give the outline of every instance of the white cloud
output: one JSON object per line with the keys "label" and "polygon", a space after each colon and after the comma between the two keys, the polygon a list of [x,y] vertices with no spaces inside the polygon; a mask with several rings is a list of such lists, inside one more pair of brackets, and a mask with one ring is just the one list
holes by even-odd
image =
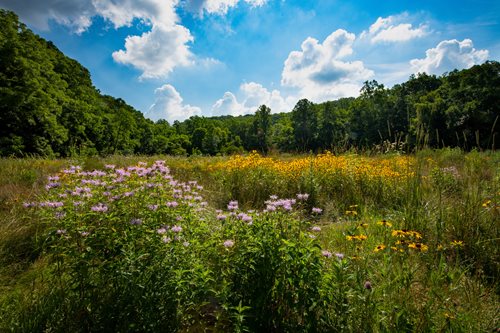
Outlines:
{"label": "white cloud", "polygon": [[273,113],[286,112],[291,111],[291,106],[289,102],[283,98],[278,90],[269,91],[260,84],[253,82],[248,83],[244,83],[239,87],[238,95],[240,96],[241,102],[239,102],[235,94],[231,92],[226,92],[222,98],[216,101],[216,102],[212,107],[212,113],[214,116],[223,115],[231,115],[235,116],[254,113],[258,108],[260,106],[264,104],[269,107],[270,107]]}
{"label": "white cloud", "polygon": [[186,43],[193,41],[193,38],[188,29],[179,25],[169,25],[155,24],[150,32],[146,32],[140,36],[127,36],[125,43],[125,50],[120,50],[113,53],[113,58],[116,62],[124,64],[129,64],[142,71],[141,78],[159,78],[164,77],[172,71],[176,66],[186,66],[192,63],[192,55]]}
{"label": "white cloud", "polygon": [[155,121],[161,119],[165,119],[171,123],[175,121],[175,120],[182,121],[194,115],[201,115],[201,109],[198,107],[183,104],[183,99],[177,90],[171,84],[165,84],[155,90],[155,101],[145,116]]}
{"label": "white cloud", "polygon": [[212,107],[212,115],[214,116],[227,115],[231,115],[235,116],[245,114],[249,111],[245,109],[243,105],[238,102],[236,97],[233,93],[229,92],[225,92],[222,98],[216,101],[216,102]]}
{"label": "white cloud", "polygon": [[[209,14],[214,14],[223,15],[227,13],[230,8],[236,7],[241,0],[184,0],[184,5],[188,10],[201,16],[205,12]],[[244,2],[248,4],[251,8],[262,6],[268,1],[266,0],[244,0]]]}
{"label": "white cloud", "polygon": [[355,35],[344,30],[338,29],[327,37],[322,43],[313,38],[309,37],[301,44],[301,51],[292,51],[289,55],[284,64],[281,83],[284,86],[294,87],[299,89],[299,97],[303,97],[311,99],[317,102],[348,96],[353,96],[358,94],[362,82],[368,79],[374,75],[373,71],[365,68],[363,62],[359,61],[343,61],[342,59],[352,54],[353,52],[352,46],[355,39]]}
{"label": "white cloud", "polygon": [[426,25],[422,24],[417,28],[413,28],[412,23],[402,23],[405,21],[410,19],[408,15],[404,13],[405,14],[389,16],[385,18],[379,17],[370,27],[368,31],[364,31],[360,36],[361,39],[369,39],[372,44],[379,43],[402,42],[408,41],[412,39],[423,37],[428,34],[428,29]]}
{"label": "white cloud", "polygon": [[434,48],[428,49],[426,52],[426,57],[422,59],[414,59],[410,61],[410,64],[415,73],[421,72],[425,72],[429,74],[439,74],[456,69],[460,69],[469,68],[476,64],[480,64],[487,60],[489,54],[488,50],[476,50],[473,46],[473,42],[469,39],[465,39],[461,42],[455,39],[442,41]]}
{"label": "white cloud", "polygon": [[140,36],[128,36],[125,41],[125,49],[113,52],[113,58],[116,62],[132,66],[142,71],[140,78],[160,78],[165,77],[177,67],[192,65],[194,57],[189,49],[188,44],[194,40],[188,29],[176,23],[180,20],[174,10],[178,0],[140,0],[98,1],[94,0],[96,8],[100,15],[114,24],[116,28],[131,24],[134,19],[139,19],[152,26],[150,31],[144,33]]}
{"label": "white cloud", "polygon": [[92,22],[91,18],[97,14],[91,0],[59,1],[61,0],[23,0],[25,1],[0,0],[0,7],[11,10],[17,13],[22,21],[27,23],[41,30],[49,30],[49,20],[53,20],[58,23],[71,27],[75,32],[80,33],[84,31],[91,26]]}
{"label": "white cloud", "polygon": [[100,16],[109,22],[116,28],[131,25],[134,20],[140,20],[143,25],[151,27],[150,31],[146,32],[139,36],[127,36],[124,48],[113,53],[113,58],[116,62],[132,66],[141,71],[141,78],[157,78],[166,76],[177,67],[193,65],[194,56],[189,49],[189,43],[193,42],[193,38],[189,30],[178,23],[179,19],[176,13],[177,0],[74,0],[70,1],[50,0],[45,1],[33,0],[17,1],[12,4],[7,0],[0,0],[0,6],[6,3],[6,7],[18,11],[23,19],[41,29],[48,29],[48,22],[52,20],[73,28],[75,32],[82,33],[91,26],[93,17]]}

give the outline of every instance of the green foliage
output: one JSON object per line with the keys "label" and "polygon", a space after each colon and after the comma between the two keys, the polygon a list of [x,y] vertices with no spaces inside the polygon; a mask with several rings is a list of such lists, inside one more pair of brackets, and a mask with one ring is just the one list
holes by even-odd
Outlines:
{"label": "green foliage", "polygon": [[411,75],[408,81],[388,89],[375,81],[366,81],[358,98],[347,98],[316,104],[306,99],[299,100],[289,114],[272,114],[272,110],[264,104],[255,110],[255,114],[236,117],[228,116],[206,118],[195,116],[182,122],[170,124],[164,120],[153,123],[121,99],[102,95],[92,84],[89,71],[74,60],[61,53],[52,42],[43,40],[20,22],[15,13],[0,10],[0,23],[3,28],[0,35],[0,156],[31,156],[65,157],[78,155],[141,154],[202,155],[235,154],[244,151],[257,150],[265,154],[277,150],[281,152],[320,152],[326,150],[341,152],[354,148],[382,150],[391,145],[409,150],[425,147],[459,147],[466,150],[497,148],[499,143],[498,129],[500,110],[500,63],[492,60],[462,71],[455,70],[440,77],[425,74]]}
{"label": "green foliage", "polygon": [[[140,157],[116,156],[105,159],[77,157],[82,167],[67,167],[71,161],[1,160],[0,188],[25,188],[2,193],[6,224],[0,225],[0,330],[26,332],[106,331],[137,332],[179,331],[268,332],[385,332],[490,331],[498,327],[498,228],[498,153],[466,153],[456,150],[421,151],[412,182],[401,193],[401,182],[363,178],[348,179],[348,174],[328,175],[328,170],[310,168],[302,177],[277,177],[258,164],[238,173],[220,170],[215,182],[213,172],[201,173],[199,167],[225,158],[166,157],[168,162],[141,163]],[[270,192],[296,196],[297,185],[312,195],[291,200],[268,196]],[[249,211],[228,200],[236,190],[244,205],[258,210]],[[212,202],[224,202],[224,210],[217,211],[204,201],[205,196]],[[311,213],[311,200],[325,208],[322,212]],[[408,222],[408,209],[415,209],[414,220]],[[175,180],[171,172],[181,177],[184,181]],[[263,211],[258,201],[266,200]],[[246,186],[259,181],[258,187]],[[200,182],[192,181],[195,173]]]}

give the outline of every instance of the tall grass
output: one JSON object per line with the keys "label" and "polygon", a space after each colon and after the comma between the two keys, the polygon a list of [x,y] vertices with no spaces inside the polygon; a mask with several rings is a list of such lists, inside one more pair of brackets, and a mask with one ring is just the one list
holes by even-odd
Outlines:
{"label": "tall grass", "polygon": [[217,331],[226,332],[435,332],[440,331],[475,332],[496,330],[499,326],[499,278],[500,155],[496,153],[464,153],[458,150],[422,151],[413,156],[385,155],[331,155],[264,158],[255,154],[230,158],[129,157],[89,158],[51,161],[34,159],[0,161],[1,214],[0,237],[0,331],[40,332],[44,331],[189,332]]}

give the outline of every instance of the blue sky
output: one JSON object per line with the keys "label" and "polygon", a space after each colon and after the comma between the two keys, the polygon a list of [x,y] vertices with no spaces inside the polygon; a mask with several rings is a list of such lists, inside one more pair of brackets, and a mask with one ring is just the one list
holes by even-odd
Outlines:
{"label": "blue sky", "polygon": [[255,112],[259,105],[266,104],[275,112],[289,112],[300,97],[319,102],[357,95],[364,81],[374,79],[388,86],[405,81],[412,73],[423,72],[440,75],[455,68],[462,69],[489,60],[500,60],[500,1],[360,1],[230,0],[74,0],[70,1],[48,0],[0,0],[0,7],[14,10],[27,25],[44,38],[51,40],[67,55],[77,60],[90,70],[94,84],[101,92],[123,99],[152,119],[182,120],[194,115],[237,115]]}

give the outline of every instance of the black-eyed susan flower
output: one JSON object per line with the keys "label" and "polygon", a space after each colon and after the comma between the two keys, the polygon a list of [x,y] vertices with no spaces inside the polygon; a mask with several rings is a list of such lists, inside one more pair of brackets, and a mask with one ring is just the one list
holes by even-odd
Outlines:
{"label": "black-eyed susan flower", "polygon": [[411,243],[407,246],[410,248],[416,250],[420,252],[426,252],[428,250],[428,246],[424,244],[420,243]]}
{"label": "black-eyed susan flower", "polygon": [[453,247],[464,247],[464,242],[460,240],[454,240],[450,243],[452,246]]}
{"label": "black-eyed susan flower", "polygon": [[491,205],[491,200],[486,200],[482,205],[482,207],[486,208],[489,207],[490,203]]}
{"label": "black-eyed susan flower", "polygon": [[383,251],[386,247],[385,245],[381,244],[379,245],[377,245],[374,250],[374,252],[378,252]]}
{"label": "black-eyed susan flower", "polygon": [[392,224],[389,222],[385,220],[384,220],[377,222],[377,224],[385,227],[390,227],[388,228],[392,227]]}
{"label": "black-eyed susan flower", "polygon": [[444,315],[445,318],[448,319],[455,319],[455,316],[452,314],[448,312],[445,312]]}
{"label": "black-eyed susan flower", "polygon": [[358,235],[352,236],[350,235],[346,236],[346,239],[349,241],[363,241],[367,239],[368,237],[366,235],[360,234],[362,235]]}
{"label": "black-eyed susan flower", "polygon": [[406,232],[402,230],[393,230],[391,234],[394,237],[402,238],[406,236]]}
{"label": "black-eyed susan flower", "polygon": [[422,237],[422,236],[419,232],[413,231],[407,231],[407,235],[411,237],[413,237],[417,239],[421,239]]}

